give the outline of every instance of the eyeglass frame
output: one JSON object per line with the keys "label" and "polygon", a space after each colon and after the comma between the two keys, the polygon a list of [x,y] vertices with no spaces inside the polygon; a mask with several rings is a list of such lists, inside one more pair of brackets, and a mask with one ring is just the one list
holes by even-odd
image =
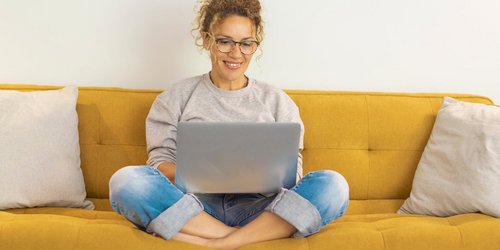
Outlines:
{"label": "eyeglass frame", "polygon": [[[214,38],[216,37],[212,34],[207,32],[204,33],[210,37],[210,38],[214,39],[216,47],[219,52],[227,54],[232,52],[236,46],[237,45],[238,45],[239,51],[244,55],[253,55],[257,50],[260,44],[260,42],[256,40],[243,40],[239,42],[237,42],[229,38]],[[255,50],[251,53],[244,53],[241,48],[241,44],[245,42],[252,42],[256,44]],[[231,42],[232,42],[231,48],[229,51],[225,52],[220,50],[218,42],[222,40],[227,40]]]}

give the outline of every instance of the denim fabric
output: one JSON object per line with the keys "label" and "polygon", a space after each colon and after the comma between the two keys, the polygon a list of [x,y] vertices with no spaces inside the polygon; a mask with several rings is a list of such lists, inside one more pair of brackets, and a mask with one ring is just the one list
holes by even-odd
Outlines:
{"label": "denim fabric", "polygon": [[265,208],[272,202],[276,195],[274,195],[267,197],[261,194],[196,194],[197,198],[203,203],[206,212],[215,218],[225,223],[226,225],[236,227],[241,227],[247,224],[253,220],[264,211]]}
{"label": "denim fabric", "polygon": [[140,229],[150,232],[154,232],[166,239],[169,239],[177,233],[191,218],[200,213],[203,209],[203,205],[193,196],[189,194],[184,194],[155,168],[142,166],[130,166],[121,169],[114,174],[110,181],[110,199],[112,208],[118,213],[123,215]]}
{"label": "denim fabric", "polygon": [[278,194],[276,198],[266,209],[276,214],[298,229],[292,237],[304,237],[316,233],[323,227],[344,214],[348,206],[349,200],[349,190],[348,183],[342,175],[334,171],[326,170],[309,173],[300,180],[295,187],[289,190],[284,189]]}
{"label": "denim fabric", "polygon": [[341,175],[333,171],[320,171],[310,173],[300,180],[295,187],[290,190],[283,190],[276,195],[266,196],[259,194],[184,194],[155,168],[142,166],[132,166],[120,169],[112,177],[110,181],[110,200],[113,209],[143,230],[156,233],[166,239],[170,239],[192,218],[203,210],[217,219],[230,226],[243,226],[249,223],[266,210],[271,211],[295,226],[299,230],[293,237],[304,237],[318,231],[333,220],[343,215],[348,206],[348,188],[347,183]]}
{"label": "denim fabric", "polygon": [[154,232],[166,239],[170,239],[182,229],[186,224],[190,220],[195,216],[199,214],[202,210],[202,204],[197,201],[196,197],[191,194],[186,194],[177,202],[151,221],[146,230],[148,232]]}

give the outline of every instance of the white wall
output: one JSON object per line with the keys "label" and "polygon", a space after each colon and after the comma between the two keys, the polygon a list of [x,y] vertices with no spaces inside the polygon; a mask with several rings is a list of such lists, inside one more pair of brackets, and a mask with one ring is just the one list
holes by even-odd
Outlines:
{"label": "white wall", "polygon": [[[444,92],[473,93],[488,96],[500,104],[500,0],[335,0],[331,1],[309,0],[262,0],[265,12],[267,34],[261,59],[252,64],[249,75],[286,89],[309,89],[408,92]],[[190,32],[193,22],[195,0],[0,0],[0,82],[60,85],[75,84],[81,86],[109,86],[164,89],[168,84],[186,77],[207,72],[210,67],[208,57],[194,46]]]}

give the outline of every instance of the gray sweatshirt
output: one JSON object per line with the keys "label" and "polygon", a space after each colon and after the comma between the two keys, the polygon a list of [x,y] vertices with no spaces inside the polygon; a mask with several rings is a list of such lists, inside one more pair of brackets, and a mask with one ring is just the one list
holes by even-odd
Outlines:
{"label": "gray sweatshirt", "polygon": [[[300,117],[298,108],[291,98],[280,89],[250,78],[246,87],[239,90],[229,91],[217,88],[210,80],[209,74],[198,76],[186,79],[175,84],[157,97],[151,108],[146,121],[146,131],[147,149],[149,157],[147,161],[148,165],[156,167],[163,162],[176,162],[176,146],[177,124],[181,121],[235,122],[296,122],[301,124],[300,150],[303,149],[304,126]],[[302,157],[299,151],[298,157],[297,180],[302,179]]]}

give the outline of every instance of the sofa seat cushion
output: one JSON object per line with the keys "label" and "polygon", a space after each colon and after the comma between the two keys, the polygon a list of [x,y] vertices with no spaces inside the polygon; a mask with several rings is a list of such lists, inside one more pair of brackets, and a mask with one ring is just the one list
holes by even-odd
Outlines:
{"label": "sofa seat cushion", "polygon": [[323,229],[321,233],[308,237],[309,249],[370,249],[374,250],[382,249],[496,249],[500,244],[500,219],[477,213],[472,213],[443,218],[417,215],[379,214],[357,215],[347,215]]}
{"label": "sofa seat cushion", "polygon": [[[249,250],[262,249],[416,249],[492,249],[500,244],[500,219],[481,214],[465,214],[444,218],[415,215],[401,215],[393,213],[381,214],[347,215],[329,225],[320,232],[308,238],[279,240],[259,243],[240,248]],[[204,249],[195,246],[174,241],[165,241],[143,232],[114,212],[100,211],[87,211],[79,209],[55,208],[40,208],[25,210],[11,210],[7,212],[0,212],[0,241],[5,249],[35,249],[39,247],[49,247],[55,249]],[[32,214],[15,214],[10,212],[27,212]]]}
{"label": "sofa seat cushion", "polygon": [[[130,223],[117,217],[110,216],[110,212],[104,212],[86,213],[91,211],[80,213],[72,210],[58,209],[61,213],[70,216],[66,216],[51,214],[16,214],[0,211],[0,249],[204,249],[193,245],[176,241],[171,241],[167,242],[162,239],[143,232],[138,229]],[[54,213],[57,210],[46,210],[43,212]],[[76,218],[79,217],[88,217],[93,214],[94,218]]]}
{"label": "sofa seat cushion", "polygon": [[114,212],[110,211],[106,211],[88,210],[73,208],[49,207],[40,207],[38,208],[28,208],[16,209],[4,210],[4,212],[13,214],[17,214],[36,215],[41,214],[56,215],[74,217],[85,219],[100,219],[118,221],[123,221],[124,223],[132,225],[131,223],[122,216]]}

